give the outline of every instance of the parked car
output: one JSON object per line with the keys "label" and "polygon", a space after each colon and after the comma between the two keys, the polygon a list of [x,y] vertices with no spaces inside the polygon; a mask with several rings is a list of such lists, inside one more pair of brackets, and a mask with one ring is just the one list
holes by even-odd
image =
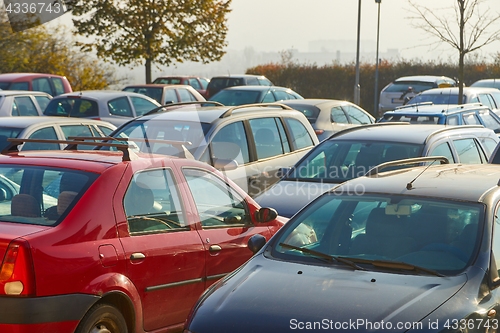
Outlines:
{"label": "parked car", "polygon": [[44,111],[44,115],[53,116],[89,118],[108,121],[116,126],[120,125],[135,117],[142,115],[161,105],[155,100],[142,94],[132,92],[108,90],[90,90],[66,94],[61,95],[53,98]]}
{"label": "parked car", "polygon": [[228,87],[246,85],[256,85],[271,86],[274,84],[264,76],[260,75],[242,74],[244,75],[230,75],[216,76],[211,78],[207,88],[206,94],[205,98],[209,99],[221,90]]}
{"label": "parked car", "polygon": [[[195,301],[207,287],[245,262],[252,254],[245,245],[251,235],[262,234],[267,240],[286,222],[270,208],[261,208],[243,191],[207,164],[194,160],[130,152],[126,144],[117,144],[121,152],[85,151],[27,151],[0,155],[0,192],[3,196],[0,207],[0,244],[2,255],[0,270],[0,300],[4,310],[0,314],[1,332],[52,332],[69,333],[169,331],[182,326]],[[17,187],[2,186],[13,182]]]}
{"label": "parked car", "polygon": [[[487,106],[495,112],[499,112],[500,106],[500,90],[495,88],[473,87],[463,87],[463,104],[474,103],[481,103]],[[407,102],[408,105],[415,104],[420,104],[426,102],[432,102],[433,104],[450,105],[458,104],[458,97],[459,87],[454,87],[452,88],[442,88],[426,90],[425,92],[420,93]]]}
{"label": "parked car", "polygon": [[386,86],[381,90],[379,102],[379,114],[389,110],[394,110],[396,107],[401,106],[412,97],[421,92],[433,88],[450,87],[454,87],[457,85],[455,80],[444,76],[422,75],[416,76],[407,76],[398,78]]}
{"label": "parked car", "polygon": [[[249,241],[249,246],[257,254],[234,272],[210,287],[199,300],[188,318],[184,332],[208,333],[236,331],[240,332],[337,331],[364,332],[490,332],[500,319],[499,271],[500,263],[498,217],[500,213],[500,167],[491,165],[444,164],[386,172],[351,180],[323,194],[294,217],[268,242],[255,235]],[[303,239],[295,234],[303,228],[312,229],[312,236]]]}
{"label": "parked car", "polygon": [[434,124],[457,125],[482,125],[493,130],[497,133],[500,133],[500,117],[488,107],[478,103],[472,104],[453,105],[427,104],[413,104],[402,107],[392,111],[387,111],[378,122],[408,122],[414,124]]}
{"label": "parked car", "polygon": [[275,86],[240,86],[225,88],[209,98],[209,101],[214,101],[229,106],[234,106],[247,104],[264,103],[269,103],[286,100],[301,100],[304,98],[294,91],[288,88]]}
{"label": "parked car", "polygon": [[[40,117],[29,117],[12,117],[3,119],[0,123],[0,151],[6,149],[10,144],[7,138],[31,139],[60,140],[67,140],[71,137],[81,136],[84,137],[105,137],[110,135],[117,127],[105,121],[66,117],[52,117],[48,116]],[[26,142],[19,147],[18,150],[55,150],[64,149],[67,145],[62,143],[50,142],[44,142],[40,143],[32,142]],[[91,150],[94,146],[81,146]]]}
{"label": "parked car", "polygon": [[301,100],[286,100],[279,102],[304,113],[304,114],[312,125],[320,141],[324,140],[334,133],[350,127],[368,124],[375,123],[376,119],[366,111],[353,103],[347,101],[327,99],[303,99]]}
{"label": "parked car", "polygon": [[152,83],[157,84],[165,84],[186,85],[190,85],[195,89],[204,97],[206,97],[206,91],[208,84],[210,81],[208,78],[196,76],[178,75],[172,76],[162,76],[155,79]]}
{"label": "parked car", "polygon": [[470,85],[472,87],[487,87],[500,89],[500,79],[482,79],[480,80],[479,80]]}
{"label": "parked car", "polygon": [[[278,169],[292,166],[318,142],[313,129],[303,114],[284,105],[269,104],[245,105],[235,107],[221,106],[212,106],[207,103],[198,104],[174,105],[162,108],[158,111],[132,120],[118,128],[111,136],[119,138],[124,137],[134,142],[141,151],[180,156],[189,156],[207,163],[222,171],[231,179],[252,196],[260,192],[278,180]],[[156,142],[157,139],[174,141],[172,143]]]}
{"label": "parked car", "polygon": [[197,91],[193,87],[189,85],[156,84],[144,84],[142,85],[130,85],[123,88],[123,91],[133,92],[143,94],[154,99],[161,104],[196,101],[205,101],[206,99]]}
{"label": "parked car", "polygon": [[43,92],[35,91],[4,90],[0,90],[0,117],[33,116],[39,116],[43,115],[43,112],[52,97],[51,95]]}
{"label": "parked car", "polygon": [[486,163],[499,141],[498,137],[492,130],[479,126],[410,125],[406,123],[379,123],[377,124],[354,127],[336,133],[313,148],[287,172],[283,171],[284,175],[278,182],[255,198],[259,204],[274,207],[281,216],[290,217],[309,202],[335,185],[363,175],[378,164],[391,161],[412,158],[430,156],[446,156],[451,163]]}
{"label": "parked car", "polygon": [[4,73],[0,75],[0,90],[15,90],[38,91],[44,92],[52,96],[60,95],[60,94],[72,92],[72,88],[71,85],[65,76],[42,73]]}

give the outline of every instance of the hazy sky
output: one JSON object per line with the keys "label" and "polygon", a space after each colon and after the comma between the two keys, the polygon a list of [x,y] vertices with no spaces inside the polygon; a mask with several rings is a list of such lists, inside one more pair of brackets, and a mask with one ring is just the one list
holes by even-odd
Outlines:
{"label": "hazy sky", "polygon": [[[228,40],[230,49],[241,49],[252,46],[256,51],[281,51],[286,49],[295,48],[302,52],[308,52],[308,42],[314,40],[356,40],[357,36],[358,8],[358,0],[232,0],[232,11],[229,15],[228,22],[229,31]],[[401,56],[407,58],[428,54],[429,47],[414,47],[428,44],[429,36],[421,30],[413,28],[410,22],[410,6],[407,0],[382,0],[380,7],[380,52],[389,48],[399,49]],[[375,42],[377,29],[377,5],[374,0],[361,0],[361,26],[360,39]],[[456,0],[413,0],[420,5],[434,10],[445,15],[450,15],[452,19],[455,15],[451,8],[456,5]],[[490,8],[491,12],[500,15],[500,0],[485,0],[479,8],[484,9]],[[500,51],[500,40],[484,50],[490,52]],[[500,21],[495,24],[494,30],[500,30]],[[451,50],[448,46],[443,45],[441,49]]]}

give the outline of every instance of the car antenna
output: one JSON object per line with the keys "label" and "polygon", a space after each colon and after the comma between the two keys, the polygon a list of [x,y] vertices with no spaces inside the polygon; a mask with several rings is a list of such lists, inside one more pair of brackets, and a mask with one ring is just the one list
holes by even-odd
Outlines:
{"label": "car antenna", "polygon": [[412,184],[417,180],[419,176],[425,172],[436,160],[432,161],[434,162],[429,163],[429,165],[422,170],[413,180],[408,183],[407,182],[406,188],[407,190],[411,190],[413,189],[413,185]]}

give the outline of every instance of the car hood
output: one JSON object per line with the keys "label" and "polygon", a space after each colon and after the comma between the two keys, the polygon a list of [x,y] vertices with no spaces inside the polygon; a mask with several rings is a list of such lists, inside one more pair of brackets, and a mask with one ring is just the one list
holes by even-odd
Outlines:
{"label": "car hood", "polygon": [[345,266],[317,266],[285,262],[266,259],[259,255],[251,260],[230,278],[222,281],[209,290],[197,306],[189,325],[190,332],[231,332],[238,326],[238,332],[281,332],[297,329],[303,324],[317,322],[326,325],[338,323],[345,323],[342,330],[367,331],[374,327],[369,324],[390,322],[394,325],[391,331],[404,333],[405,329],[396,329],[396,323],[413,323],[421,321],[458,291],[467,281],[466,274],[450,277],[443,277],[423,275],[412,275],[354,270]]}
{"label": "car hood", "polygon": [[270,207],[276,209],[280,215],[290,218],[292,216],[308,203],[326,191],[337,185],[336,183],[329,183],[311,182],[288,180],[281,180],[265,191],[253,199],[263,207]]}

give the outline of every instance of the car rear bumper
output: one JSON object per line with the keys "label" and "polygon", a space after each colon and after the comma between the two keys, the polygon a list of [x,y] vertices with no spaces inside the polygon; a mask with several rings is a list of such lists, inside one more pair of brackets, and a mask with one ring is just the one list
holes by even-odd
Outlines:
{"label": "car rear bumper", "polygon": [[67,332],[73,332],[80,320],[92,305],[98,301],[100,297],[94,295],[74,294],[69,295],[64,295],[44,297],[28,298],[0,297],[0,332],[5,333],[14,332],[18,333],[27,332],[64,332],[68,329],[73,328]]}

